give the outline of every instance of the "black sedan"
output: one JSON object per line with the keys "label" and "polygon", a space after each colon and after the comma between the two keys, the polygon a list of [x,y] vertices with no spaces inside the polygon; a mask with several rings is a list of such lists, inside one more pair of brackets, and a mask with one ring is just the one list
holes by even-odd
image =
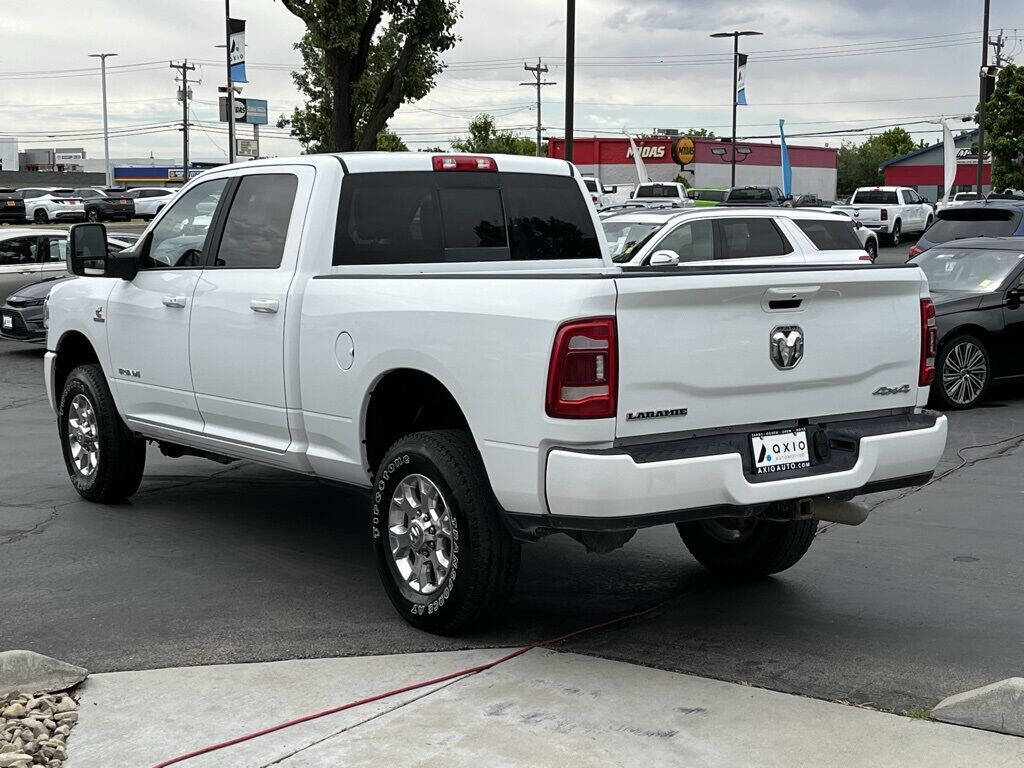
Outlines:
{"label": "black sedan", "polygon": [[8,297],[5,303],[0,308],[0,337],[16,341],[35,342],[45,342],[46,332],[43,321],[45,300],[53,286],[64,280],[73,279],[73,274],[62,273],[57,276],[24,286]]}
{"label": "black sedan", "polygon": [[932,297],[935,303],[939,339],[935,379],[932,385],[932,396],[941,405],[950,409],[967,409],[980,402],[994,381],[1024,378],[1024,237],[966,239],[935,246],[910,262],[920,266],[927,276]]}

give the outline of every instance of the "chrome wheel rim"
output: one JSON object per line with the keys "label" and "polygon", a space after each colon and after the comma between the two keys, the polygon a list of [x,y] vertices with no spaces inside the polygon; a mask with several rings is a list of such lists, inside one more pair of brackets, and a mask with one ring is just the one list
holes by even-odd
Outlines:
{"label": "chrome wheel rim", "polygon": [[91,402],[84,394],[78,394],[71,400],[67,425],[70,458],[75,471],[79,476],[89,478],[97,471],[100,454],[98,427],[95,411]]}
{"label": "chrome wheel rim", "polygon": [[959,405],[966,405],[978,399],[983,392],[988,373],[988,366],[984,353],[977,344],[969,341],[962,341],[954,346],[947,354],[943,368],[942,377],[943,388],[950,400]]}
{"label": "chrome wheel rim", "polygon": [[892,234],[893,247],[898,246],[900,242],[901,232],[901,228],[899,224],[896,224],[893,229]]}
{"label": "chrome wheel rim", "polygon": [[720,518],[701,521],[701,525],[712,538],[723,543],[732,544],[738,544],[750,537],[757,523],[756,518]]}
{"label": "chrome wheel rim", "polygon": [[398,575],[411,590],[428,596],[442,588],[452,571],[453,530],[451,513],[442,493],[430,479],[420,474],[410,474],[398,483],[390,501],[388,520],[389,543],[394,566]]}

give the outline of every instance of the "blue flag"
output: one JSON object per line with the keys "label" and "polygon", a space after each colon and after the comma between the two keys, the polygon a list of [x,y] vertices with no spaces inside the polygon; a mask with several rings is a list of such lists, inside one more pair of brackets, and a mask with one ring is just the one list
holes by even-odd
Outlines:
{"label": "blue flag", "polygon": [[736,94],[736,103],[739,105],[747,105],[747,100],[745,94],[745,71],[747,60],[747,54],[738,54],[737,69]]}
{"label": "blue flag", "polygon": [[781,144],[780,149],[783,191],[786,196],[792,195],[792,169],[790,163],[784,132],[784,119],[780,119],[779,123]]}

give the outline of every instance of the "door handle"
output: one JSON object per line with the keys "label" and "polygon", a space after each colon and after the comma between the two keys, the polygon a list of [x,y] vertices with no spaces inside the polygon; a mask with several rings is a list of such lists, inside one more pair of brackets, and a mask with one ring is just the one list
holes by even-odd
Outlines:
{"label": "door handle", "polygon": [[250,303],[250,307],[254,312],[271,314],[279,312],[279,301],[275,299],[252,299]]}
{"label": "door handle", "polygon": [[164,296],[162,302],[166,307],[173,308],[184,308],[186,304],[186,297]]}

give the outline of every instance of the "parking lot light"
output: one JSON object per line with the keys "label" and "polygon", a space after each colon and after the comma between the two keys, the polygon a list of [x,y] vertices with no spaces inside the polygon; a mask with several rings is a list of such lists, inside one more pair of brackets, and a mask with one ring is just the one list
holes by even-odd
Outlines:
{"label": "parking lot light", "polygon": [[106,77],[105,61],[107,57],[117,56],[119,54],[107,52],[108,53],[101,53],[89,54],[89,57],[101,59],[101,78],[102,100],[103,127],[104,147],[105,177],[105,183],[108,188],[112,183],[110,165],[107,102]]}

